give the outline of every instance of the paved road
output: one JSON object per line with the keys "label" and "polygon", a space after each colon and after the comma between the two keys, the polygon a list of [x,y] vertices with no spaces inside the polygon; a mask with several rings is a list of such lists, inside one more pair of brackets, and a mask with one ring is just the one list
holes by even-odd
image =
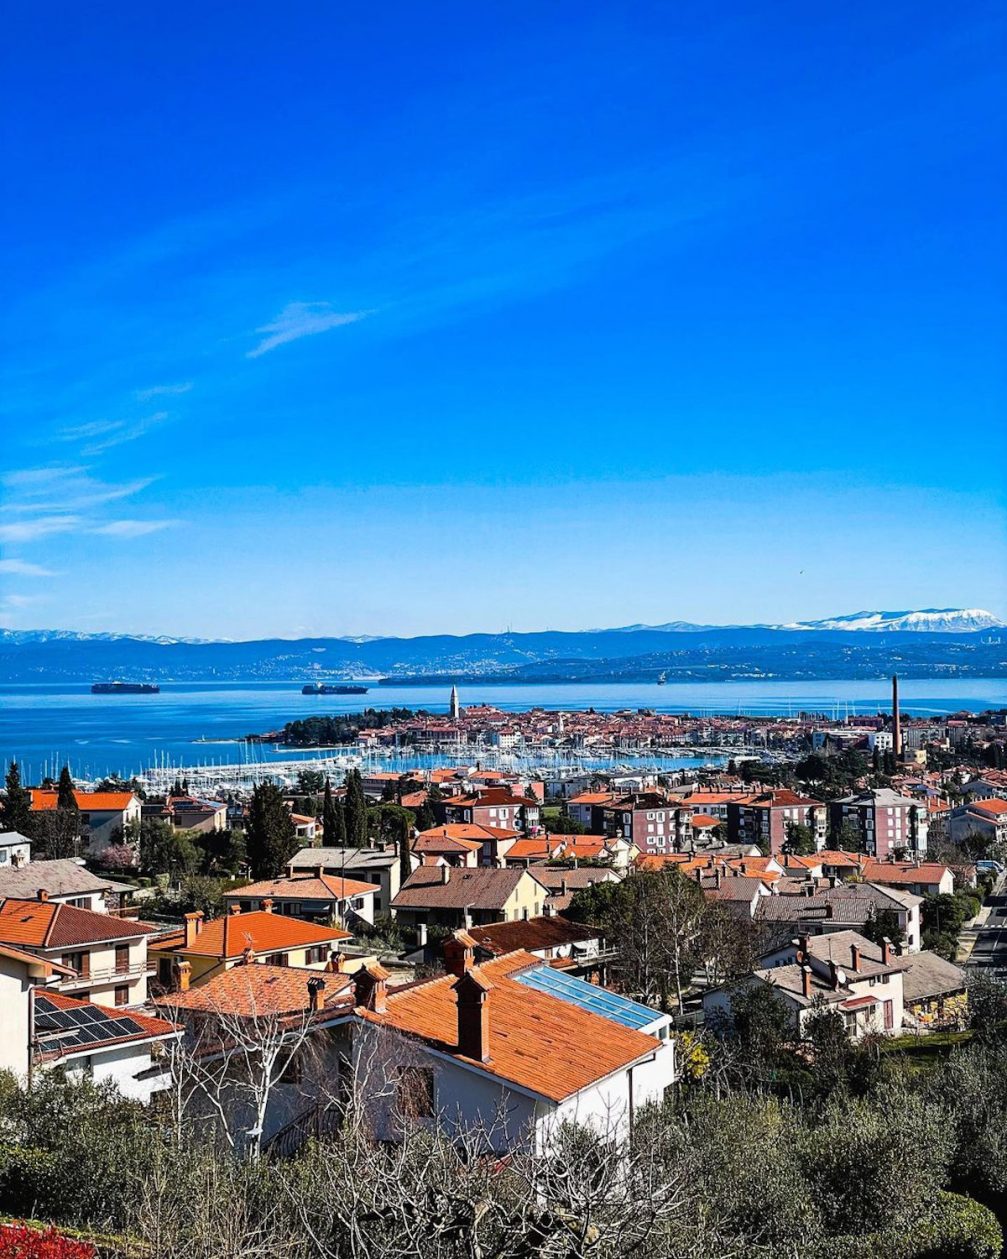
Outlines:
{"label": "paved road", "polygon": [[1003,977],[1007,975],[1007,894],[992,895],[985,903],[990,909],[987,920],[973,931],[974,944],[966,965]]}

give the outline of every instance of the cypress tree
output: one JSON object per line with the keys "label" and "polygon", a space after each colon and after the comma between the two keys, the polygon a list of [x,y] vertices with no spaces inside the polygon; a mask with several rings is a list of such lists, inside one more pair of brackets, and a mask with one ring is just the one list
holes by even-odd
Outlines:
{"label": "cypress tree", "polygon": [[64,765],[59,776],[57,791],[57,809],[68,811],[77,811],[78,807],[75,796],[72,778],[68,766]]}
{"label": "cypress tree", "polygon": [[358,769],[351,769],[346,776],[346,794],[344,811],[347,845],[354,847],[365,847],[368,839],[368,807],[362,784],[362,779]]}
{"label": "cypress tree", "polygon": [[253,880],[276,878],[284,874],[289,861],[298,850],[299,844],[291,815],[284,803],[279,789],[271,783],[261,783],[254,788],[249,808],[248,825],[246,838],[248,859]]}
{"label": "cypress tree", "polygon": [[333,797],[330,780],[326,777],[322,812],[323,834],[323,845],[327,847],[343,847],[346,842],[346,828],[343,808],[341,802],[337,802]]}
{"label": "cypress tree", "polygon": [[398,844],[398,856],[400,868],[400,880],[403,884],[409,877],[412,871],[412,866],[410,856],[411,827],[407,813],[404,809],[400,822]]}
{"label": "cypress tree", "polygon": [[4,830],[18,832],[30,838],[32,820],[30,811],[31,799],[30,791],[22,785],[19,766],[15,760],[11,760],[7,770],[5,782],[5,804],[3,816]]}

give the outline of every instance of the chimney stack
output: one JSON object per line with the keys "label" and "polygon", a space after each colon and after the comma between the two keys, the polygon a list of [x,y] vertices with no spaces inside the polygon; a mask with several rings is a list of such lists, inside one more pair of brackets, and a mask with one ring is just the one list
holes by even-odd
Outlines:
{"label": "chimney stack", "polygon": [[458,1051],[464,1056],[483,1063],[490,1061],[490,1048],[489,1043],[490,1025],[489,994],[492,990],[492,985],[474,970],[469,970],[458,979],[454,986],[457,997],[457,1027]]}
{"label": "chimney stack", "polygon": [[37,898],[39,902],[48,902],[49,898],[49,894],[47,890],[43,888],[39,888],[37,892]]}
{"label": "chimney stack", "polygon": [[896,760],[900,759],[902,754],[902,744],[901,723],[899,707],[898,680],[897,675],[892,675],[893,737],[893,749]]}
{"label": "chimney stack", "polygon": [[805,999],[810,1000],[812,993],[812,968],[808,965],[803,965],[801,969],[802,971],[802,991]]}
{"label": "chimney stack", "polygon": [[475,941],[466,931],[457,930],[443,943],[443,952],[446,971],[451,974],[460,977],[472,968],[474,960]]}
{"label": "chimney stack", "polygon": [[445,863],[440,866],[440,880],[442,884],[448,884],[450,880],[450,869],[449,865]]}
{"label": "chimney stack", "polygon": [[851,968],[853,972],[858,972],[860,968],[860,947],[855,943],[851,943]]}
{"label": "chimney stack", "polygon": [[891,939],[887,936],[881,941],[882,964],[886,966],[890,966],[892,959],[892,951],[893,947]]}
{"label": "chimney stack", "polygon": [[177,991],[183,993],[189,991],[191,978],[191,964],[186,961],[182,961],[176,964],[176,981]]}
{"label": "chimney stack", "polygon": [[307,981],[307,988],[309,996],[309,1008],[312,1013],[320,1013],[324,1008],[325,980],[318,976],[314,976]]}
{"label": "chimney stack", "polygon": [[241,913],[240,903],[236,902],[232,902],[228,907],[228,911],[230,915],[236,915]]}
{"label": "chimney stack", "polygon": [[184,946],[186,949],[191,948],[202,928],[203,913],[199,911],[184,914]]}
{"label": "chimney stack", "polygon": [[271,898],[267,898],[261,901],[261,910],[266,913],[272,913],[274,909],[274,903]]}
{"label": "chimney stack", "polygon": [[359,969],[354,975],[355,1004],[378,1015],[386,1014],[387,1009],[387,980],[390,973],[377,963],[373,963]]}
{"label": "chimney stack", "polygon": [[341,973],[345,962],[345,956],[340,950],[331,950],[329,956],[325,969],[331,973]]}

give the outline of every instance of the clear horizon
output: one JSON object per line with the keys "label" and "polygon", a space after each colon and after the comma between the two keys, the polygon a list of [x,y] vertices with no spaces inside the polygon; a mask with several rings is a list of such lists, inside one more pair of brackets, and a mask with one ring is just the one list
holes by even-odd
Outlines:
{"label": "clear horizon", "polygon": [[1007,618],[1007,386],[1003,365],[1007,280],[1001,210],[1007,94],[1000,57],[1007,19],[992,2],[931,11],[889,2],[866,11],[652,4],[590,12],[565,1],[495,14],[448,2],[423,11],[397,2],[373,12],[221,5],[187,24],[164,2],[132,11],[86,10],[11,12],[4,54],[9,196],[1,212],[8,242],[0,404],[5,443],[0,485],[0,625],[229,639],[489,633],[666,623],[740,624],[821,619],[860,609],[983,608]]}

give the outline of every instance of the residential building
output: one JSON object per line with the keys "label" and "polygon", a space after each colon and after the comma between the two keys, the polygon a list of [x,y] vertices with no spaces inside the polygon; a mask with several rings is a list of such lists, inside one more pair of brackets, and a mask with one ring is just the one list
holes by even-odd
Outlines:
{"label": "residential building", "polygon": [[159,815],[174,828],[209,833],[226,829],[228,824],[228,807],[226,802],[198,798],[191,796],[171,796],[167,798]]}
{"label": "residential building", "polygon": [[412,852],[422,863],[432,859],[459,866],[499,865],[522,835],[521,831],[510,828],[497,827],[468,822],[454,822],[440,825],[417,834],[413,840]]}
{"label": "residential building", "polygon": [[440,801],[436,807],[442,815],[441,821],[452,823],[473,823],[483,826],[529,833],[538,827],[540,815],[540,803],[534,796],[514,795],[508,787],[483,790],[475,795],[469,795]]}
{"label": "residential building", "polygon": [[105,914],[110,907],[115,908],[122,891],[133,890],[131,885],[121,884],[93,874],[77,859],[35,860],[23,865],[9,865],[0,867],[0,900],[6,899],[37,900],[40,892],[45,891],[50,902],[68,904],[78,908]]}
{"label": "residential building", "polygon": [[373,908],[376,916],[387,914],[392,900],[399,890],[401,879],[401,863],[395,844],[382,847],[305,847],[295,854],[288,866],[288,873],[322,868],[325,874],[371,883],[375,888]]}
{"label": "residential building", "polygon": [[404,883],[391,905],[397,918],[405,926],[435,925],[455,928],[536,917],[542,913],[546,899],[546,890],[530,870],[522,868],[473,867],[420,866]]}
{"label": "residential building", "polygon": [[474,942],[477,959],[483,960],[519,950],[529,953],[566,971],[582,975],[598,972],[604,942],[598,927],[573,922],[553,912],[542,916],[514,922],[504,922],[471,928],[468,933]]}
{"label": "residential building", "polygon": [[544,908],[560,914],[569,908],[574,896],[578,891],[600,882],[620,882],[622,877],[614,868],[606,866],[582,867],[535,865],[529,868],[529,872],[546,892]]}
{"label": "residential building", "polygon": [[853,930],[845,930],[823,937],[803,936],[760,958],[760,967],[737,984],[714,989],[703,996],[703,1004],[708,1024],[715,1026],[719,1020],[730,1020],[734,995],[757,985],[765,985],[787,1009],[795,1036],[804,1037],[809,1020],[820,1010],[835,1009],[841,1016],[848,1035],[856,1041],[871,1033],[897,1034],[902,1029],[904,1008],[903,971],[889,941],[879,946]]}
{"label": "residential building", "polygon": [[[343,943],[352,937],[340,927],[318,925],[273,912],[267,901],[263,909],[242,914],[235,905],[221,917],[204,923],[202,913],[186,913],[183,928],[159,934],[150,940],[150,950],[160,985],[166,989],[187,985],[198,986],[214,975],[243,961],[321,970],[326,968]],[[188,977],[180,983],[179,974]]]}
{"label": "residential building", "polygon": [[31,953],[72,973],[61,973],[56,985],[61,993],[104,1006],[135,1006],[147,1001],[147,980],[152,973],[152,963],[148,955],[148,938],[154,934],[154,929],[104,912],[96,912],[49,899],[48,892],[43,888],[34,900],[8,898],[0,906],[0,941]]}
{"label": "residential building", "polygon": [[358,920],[370,925],[374,922],[375,885],[367,882],[325,874],[324,864],[313,870],[300,870],[281,878],[259,881],[226,893],[223,898],[226,910],[236,907],[243,913],[261,910],[270,903],[278,913],[320,924],[340,923],[352,932],[353,924]]}
{"label": "residential building", "polygon": [[990,849],[1007,850],[1007,800],[996,797],[988,797],[952,809],[948,821],[948,832],[952,841],[959,843],[971,836],[979,836]]}
{"label": "residential building", "polygon": [[29,863],[31,858],[31,841],[25,836],[15,831],[0,832],[0,873],[11,868],[16,869]]}
{"label": "residential building", "polygon": [[860,876],[867,882],[885,886],[897,887],[920,896],[952,894],[955,888],[955,878],[951,869],[942,863],[913,861],[909,862],[899,862],[894,860],[882,861],[866,859],[861,867]]}
{"label": "residential building", "polygon": [[403,1115],[452,1133],[477,1133],[487,1148],[502,1153],[519,1147],[546,1155],[563,1123],[576,1123],[606,1134],[631,1134],[635,1115],[646,1103],[659,1103],[677,1077],[675,1045],[669,1034],[670,1017],[563,972],[525,952],[509,953],[479,965],[474,964],[474,940],[462,932],[444,948],[450,973],[413,986],[390,990],[382,968],[361,971],[357,983],[353,1055],[355,1064],[380,1059],[386,1033],[396,1033],[398,1091],[390,1097],[381,1072],[368,1088],[372,1126],[378,1135],[391,1140],[401,1133]]}
{"label": "residential building", "polygon": [[883,860],[890,855],[924,857],[927,849],[928,819],[925,803],[898,793],[888,787],[854,794],[832,802],[830,806],[831,833],[839,834],[844,826],[851,823],[858,829],[862,849],[870,855]]}
{"label": "residential building", "polygon": [[[128,826],[141,821],[141,801],[130,792],[87,792],[75,790],[74,795],[79,812],[80,835],[85,849],[93,855],[99,854],[107,847],[121,838]],[[31,789],[31,812],[44,812],[56,810],[59,795],[56,790]]]}
{"label": "residential building", "polygon": [[619,837],[637,848],[642,855],[659,854],[682,850],[693,836],[690,827],[693,810],[682,803],[658,793],[642,793],[617,799],[599,808],[600,828],[606,835]]}
{"label": "residential building", "polygon": [[798,795],[787,789],[775,789],[731,801],[727,802],[727,838],[730,843],[755,844],[768,853],[780,853],[788,841],[790,829],[794,826],[802,826],[810,831],[817,848],[825,848],[827,828],[827,804],[812,798]]}
{"label": "residential building", "polygon": [[917,953],[921,947],[921,897],[894,887],[885,887],[870,883],[842,883],[835,887],[822,887],[809,880],[795,894],[776,894],[760,899],[755,906],[754,920],[784,940],[800,934],[823,935],[846,929],[859,931],[871,920],[887,911],[895,916],[903,936],[905,950]]}
{"label": "residential building", "polygon": [[920,1031],[940,1030],[965,1027],[968,1016],[968,994],[965,970],[933,952],[926,951],[912,956],[903,972],[905,1026]]}

